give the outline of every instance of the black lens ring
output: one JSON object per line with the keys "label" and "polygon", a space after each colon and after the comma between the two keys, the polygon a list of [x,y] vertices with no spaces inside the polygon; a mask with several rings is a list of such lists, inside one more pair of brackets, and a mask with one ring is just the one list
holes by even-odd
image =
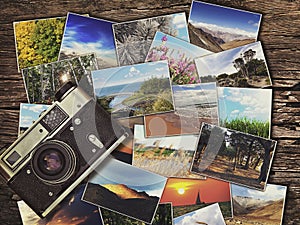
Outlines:
{"label": "black lens ring", "polygon": [[[61,183],[65,181],[71,177],[75,170],[76,164],[76,157],[74,152],[70,146],[62,142],[58,141],[47,141],[37,147],[33,154],[32,158],[31,163],[32,168],[37,177],[45,182],[54,184]],[[50,171],[44,168],[41,164],[41,160],[46,155],[52,152],[58,153],[60,157],[62,165],[58,170]]]}

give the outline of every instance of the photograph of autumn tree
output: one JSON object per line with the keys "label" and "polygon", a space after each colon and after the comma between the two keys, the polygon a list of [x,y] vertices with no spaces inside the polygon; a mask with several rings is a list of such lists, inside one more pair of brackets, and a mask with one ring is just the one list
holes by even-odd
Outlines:
{"label": "photograph of autumn tree", "polygon": [[19,130],[18,135],[20,135],[24,133],[34,122],[38,119],[42,112],[46,111],[49,107],[51,105],[37,104],[22,103],[20,104],[19,123]]}
{"label": "photograph of autumn tree", "polygon": [[219,118],[220,126],[247,133],[265,138],[270,138],[270,129],[272,106],[272,89],[243,88],[221,87],[217,87],[218,95],[218,100]]}
{"label": "photograph of autumn tree", "polygon": [[92,71],[92,76],[95,94],[98,102],[115,118],[123,118],[170,111],[174,110],[174,105],[172,96],[172,92],[169,75],[169,71],[167,61],[162,61],[158,62],[154,62],[138,64],[127,66]]}
{"label": "photograph of autumn tree", "polygon": [[18,68],[19,71],[24,68],[30,67],[38,65],[57,61],[58,57],[64,29],[66,19],[64,16],[59,18],[54,18],[31,20],[27,21],[15,22],[13,23],[14,29],[16,48]]}
{"label": "photograph of autumn tree", "polygon": [[230,184],[227,182],[214,179],[210,178],[203,180],[196,179],[176,178],[168,178],[160,203],[171,202],[173,207],[173,214],[174,218],[196,210],[205,207],[214,203],[219,203],[222,213],[224,217],[232,217],[231,197],[230,188]]}
{"label": "photograph of autumn tree", "polygon": [[[100,208],[104,225],[149,225],[145,223],[119,214],[118,214],[106,209]],[[152,222],[152,225],[173,225],[173,218],[172,207],[171,203],[161,203],[163,204],[159,204]]]}
{"label": "photograph of autumn tree", "polygon": [[91,70],[95,70],[98,69],[94,54],[89,54],[80,56],[70,59],[60,61],[36,66],[27,68],[22,70],[22,74],[23,76],[28,99],[30,103],[51,104],[55,99],[55,94],[62,84],[68,81],[71,81],[77,85],[81,87],[89,94],[93,97],[93,90],[91,80]]}
{"label": "photograph of autumn tree", "polygon": [[261,42],[255,42],[247,45],[229,50],[195,59],[195,62],[197,69],[198,74],[202,82],[208,82],[217,81],[219,87],[248,87],[259,88],[266,87],[271,85],[271,81],[263,51],[262,47]]}
{"label": "photograph of autumn tree", "polygon": [[146,223],[151,223],[153,219],[166,182],[166,178],[162,176],[140,169],[117,160],[110,157],[107,157],[90,177],[84,193],[82,199],[83,200],[89,203],[115,212]]}
{"label": "photograph of autumn tree", "polygon": [[98,65],[100,69],[113,67],[117,66],[117,62],[113,31],[112,30],[112,26],[113,22],[101,19],[80,15],[73,13],[68,13],[63,37],[59,54],[59,60],[68,59],[82,54],[95,53]]}
{"label": "photograph of autumn tree", "polygon": [[188,25],[191,43],[214,52],[219,52],[248,44],[256,41],[258,34],[261,19],[262,15],[257,13],[245,11],[213,4],[199,1],[193,1],[190,10]]}
{"label": "photograph of autumn tree", "polygon": [[145,138],[143,125],[135,125],[134,128],[133,160],[132,165],[167,177],[174,177],[197,178],[203,179],[203,177],[195,174],[191,174],[189,171],[197,143],[197,135],[183,135],[164,137]]}
{"label": "photograph of autumn tree", "polygon": [[145,62],[146,57],[156,32],[156,31],[160,31],[165,33],[176,37],[185,41],[189,41],[187,26],[186,17],[185,13],[175,13],[175,14],[160,16],[156,17],[125,22],[121,23],[113,24],[113,31],[115,36],[115,40],[118,60],[120,66],[130,65]]}
{"label": "photograph of autumn tree", "polygon": [[198,224],[207,225],[226,225],[221,211],[218,203],[216,203],[211,205],[204,208],[199,209],[181,216],[176,218],[174,218],[174,225],[200,225]]}
{"label": "photograph of autumn tree", "polygon": [[211,54],[212,52],[189,43],[161,32],[157,32],[152,43],[145,61],[152,62],[163,60],[168,60],[169,67],[170,71],[170,77],[172,81],[172,84],[179,84],[177,85],[200,83],[194,62],[195,58],[206,55]]}
{"label": "photograph of autumn tree", "polygon": [[271,184],[266,184],[266,190],[263,192],[232,184],[231,185],[232,194],[233,202],[233,218],[226,220],[227,225],[241,224],[250,225],[256,224],[271,225],[281,225],[282,223],[284,207],[287,188],[286,186],[277,185]]}
{"label": "photograph of autumn tree", "polygon": [[233,130],[203,123],[197,148],[192,165],[191,171],[199,174],[224,180],[264,191],[266,185],[276,145],[276,141],[259,137]]}
{"label": "photograph of autumn tree", "polygon": [[85,188],[85,184],[81,184],[74,189],[54,210],[53,213],[49,214],[46,218],[41,218],[23,201],[18,201],[18,206],[23,224],[24,225],[80,225],[103,225],[102,220],[99,209],[95,206],[80,200]]}

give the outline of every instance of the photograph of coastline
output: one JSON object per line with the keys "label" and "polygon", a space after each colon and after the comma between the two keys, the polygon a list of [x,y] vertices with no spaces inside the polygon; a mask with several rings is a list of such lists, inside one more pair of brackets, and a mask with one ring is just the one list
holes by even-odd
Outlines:
{"label": "photograph of coastline", "polygon": [[260,190],[264,190],[266,185],[277,142],[273,140],[267,139],[233,130],[204,123],[203,123],[196,152],[192,163],[191,172],[197,173],[201,175],[215,178],[238,184]]}
{"label": "photograph of coastline", "polygon": [[156,32],[156,31],[160,31],[178,38],[183,40],[189,42],[189,38],[188,34],[186,16],[184,12],[178,13],[137,20],[113,24],[113,29],[119,66],[130,65],[145,62],[146,57]]}
{"label": "photograph of coastline", "polygon": [[193,0],[190,11],[188,22],[189,34],[191,43],[214,52],[219,52],[255,42],[257,38],[262,14],[242,10],[226,7],[209,3]]}
{"label": "photograph of coastline", "polygon": [[167,61],[160,61],[158,62],[143,63],[129,66],[118,67],[94,71],[92,71],[92,76],[95,93],[98,102],[115,118],[123,118],[172,111],[174,110],[174,105]]}

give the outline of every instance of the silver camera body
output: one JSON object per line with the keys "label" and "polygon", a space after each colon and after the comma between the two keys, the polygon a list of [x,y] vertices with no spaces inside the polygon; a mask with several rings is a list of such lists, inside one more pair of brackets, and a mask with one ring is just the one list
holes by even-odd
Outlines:
{"label": "silver camera body", "polygon": [[91,97],[82,89],[67,82],[59,91],[57,96],[57,101],[44,112],[34,124],[7,149],[0,156],[0,174],[6,179],[7,183],[40,217],[44,217],[48,214],[79,184],[122,142],[125,140],[128,135],[124,129],[111,119],[111,116]]}

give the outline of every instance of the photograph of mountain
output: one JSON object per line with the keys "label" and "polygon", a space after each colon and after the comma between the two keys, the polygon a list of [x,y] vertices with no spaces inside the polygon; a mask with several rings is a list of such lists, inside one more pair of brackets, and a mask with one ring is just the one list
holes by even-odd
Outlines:
{"label": "photograph of mountain", "polygon": [[112,158],[108,157],[101,164],[90,177],[83,196],[82,200],[99,207],[104,208],[135,219],[140,220],[146,223],[151,223],[153,219],[166,182],[166,178],[161,176],[132,166]]}
{"label": "photograph of mountain", "polygon": [[60,47],[63,35],[66,17],[59,17],[55,18],[39,19],[33,20],[13,22],[15,39],[18,70],[19,71],[25,68],[35,66],[41,64],[53,62],[57,61],[58,59]]}
{"label": "photograph of mountain", "polygon": [[146,57],[153,39],[155,35],[156,31],[160,31],[183,40],[189,42],[189,38],[188,34],[186,16],[184,12],[178,13],[149,18],[136,20],[113,24],[113,32],[114,32],[116,48],[119,65],[120,66],[130,65],[145,62]]}
{"label": "photograph of mountain", "polygon": [[106,68],[113,67],[117,66],[117,62],[113,31],[112,30],[112,26],[113,22],[101,19],[80,15],[73,13],[68,13],[67,16],[66,23],[60,50],[59,55],[59,60],[67,59],[83,54],[91,53],[95,53],[97,60],[98,65],[100,69]]}
{"label": "photograph of mountain", "polygon": [[231,195],[230,190],[230,184],[227,182],[210,178],[204,179],[206,180],[179,178],[168,178],[163,194],[160,201],[162,203],[171,202],[173,207],[173,214],[174,218],[196,210],[197,209],[203,208],[214,203],[219,203],[224,217],[232,217]]}
{"label": "photograph of mountain", "polygon": [[189,173],[190,168],[197,142],[197,135],[183,135],[177,136],[161,137],[145,138],[143,125],[135,125],[134,128],[133,160],[132,165],[155,173],[167,177],[174,177],[193,178],[204,179],[204,177],[194,174]]}
{"label": "photograph of mountain", "polygon": [[22,103],[20,104],[19,123],[19,130],[18,135],[20,135],[24,133],[34,122],[38,119],[42,112],[46,111],[49,107],[51,105],[36,104]]}
{"label": "photograph of mountain", "polygon": [[191,43],[207,50],[214,52],[219,52],[248,44],[256,41],[258,34],[261,19],[262,15],[258,13],[250,12],[217,5],[193,0],[190,11],[188,22],[189,34]]}
{"label": "photograph of mountain", "polygon": [[265,192],[258,191],[244,187],[232,184],[231,186],[233,202],[233,218],[226,220],[227,225],[241,224],[250,225],[254,224],[269,225],[281,225],[282,223],[284,207],[285,200],[287,188],[286,186],[277,185],[271,184],[267,184]]}
{"label": "photograph of mountain", "polygon": [[258,136],[265,138],[270,138],[271,127],[270,126],[271,122],[272,104],[272,89],[243,88],[225,87],[217,87],[218,95],[218,106],[219,118],[220,126],[243,132]]}
{"label": "photograph of mountain", "polygon": [[167,61],[160,61],[158,62],[143,63],[129,66],[118,67],[94,71],[92,71],[92,76],[95,93],[98,102],[115,118],[125,118],[150,114],[163,112],[174,111],[174,105]]}
{"label": "photograph of mountain", "polygon": [[199,173],[200,175],[207,176],[228,181],[256,189],[264,190],[266,185],[276,145],[276,141],[255,136],[226,128],[220,127],[213,125],[203,123],[196,152],[192,163],[191,172]]}
{"label": "photograph of mountain", "polygon": [[46,218],[42,219],[23,201],[17,201],[23,224],[24,225],[102,225],[102,219],[98,207],[95,206],[82,201],[81,202],[81,197],[85,188],[85,183],[75,188],[56,208],[53,213],[49,214]]}
{"label": "photograph of mountain", "polygon": [[55,95],[56,91],[60,88],[62,84],[66,83],[67,81],[71,81],[78,86],[82,87],[90,96],[94,96],[93,91],[91,79],[91,70],[99,69],[94,54],[86,54],[88,55],[83,55],[73,58],[41,65],[36,66],[23,69],[22,73],[29,103],[52,104],[55,100]]}
{"label": "photograph of mountain", "polygon": [[174,218],[174,225],[197,225],[201,224],[206,225],[226,225],[221,211],[218,203],[216,203],[206,207],[186,214],[179,217]]}
{"label": "photograph of mountain", "polygon": [[[119,214],[118,214],[106,209],[101,208],[100,210],[102,215],[104,225],[149,225],[145,223]],[[153,220],[151,225],[173,225],[173,221],[172,204],[170,203],[162,203],[160,204],[159,204],[157,209]]]}
{"label": "photograph of mountain", "polygon": [[267,87],[271,85],[271,81],[269,73],[264,55],[262,46],[260,42],[256,42],[244,46],[228,50],[218,53],[211,55],[206,56],[195,59],[195,63],[197,68],[198,75],[202,83],[216,81],[220,87],[247,87],[260,88]]}
{"label": "photograph of mountain", "polygon": [[172,84],[179,84],[177,85],[187,84],[200,83],[194,62],[195,58],[206,55],[211,54],[212,52],[202,48],[166,34],[162,32],[157,32],[154,38],[147,56],[146,61],[150,62],[154,62],[162,60],[168,60],[168,64],[170,69],[170,77],[172,81]]}

